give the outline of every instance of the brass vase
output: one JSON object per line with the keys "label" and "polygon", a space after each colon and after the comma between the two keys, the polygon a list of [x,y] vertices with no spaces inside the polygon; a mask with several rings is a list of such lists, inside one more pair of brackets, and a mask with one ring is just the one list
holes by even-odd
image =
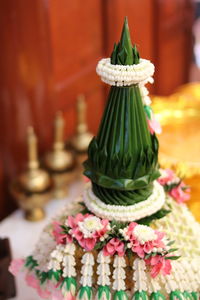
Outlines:
{"label": "brass vase", "polygon": [[28,152],[28,160],[27,169],[21,174],[17,178],[11,185],[11,192],[17,201],[19,205],[24,211],[26,219],[30,221],[39,221],[45,217],[44,206],[49,200],[51,196],[51,180],[48,173],[44,169],[40,168],[39,163],[37,149],[37,138],[32,127],[29,127],[27,136]]}
{"label": "brass vase", "polygon": [[75,162],[74,157],[71,151],[70,151],[65,148],[64,137],[64,120],[62,112],[57,112],[54,124],[54,140],[52,150],[47,153],[44,158],[44,163],[52,178],[53,182],[53,198],[61,198],[65,197],[68,193],[68,189],[69,185],[74,179],[74,172]]}

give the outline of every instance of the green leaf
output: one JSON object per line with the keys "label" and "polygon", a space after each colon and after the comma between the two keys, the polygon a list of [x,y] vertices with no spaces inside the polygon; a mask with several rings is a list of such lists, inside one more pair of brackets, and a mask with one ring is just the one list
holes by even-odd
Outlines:
{"label": "green leaf", "polygon": [[162,209],[160,210],[159,211],[155,213],[150,216],[144,218],[137,221],[138,224],[146,225],[149,226],[151,222],[157,219],[160,219],[164,217],[171,212],[170,210]]}
{"label": "green leaf", "polygon": [[157,291],[158,292],[152,292],[150,296],[150,300],[165,300],[166,298],[161,292]]}
{"label": "green leaf", "polygon": [[169,253],[174,252],[178,250],[178,248],[173,248],[167,251],[167,253]]}
{"label": "green leaf", "polygon": [[[87,299],[87,300],[91,300],[92,296],[92,288],[88,286],[82,286],[79,291],[78,294],[78,299],[79,299],[81,300],[84,296],[84,300]],[[86,293],[86,297],[85,295]]]}
{"label": "green leaf", "polygon": [[176,242],[173,240],[171,241],[166,245],[169,246],[170,246]]}
{"label": "green leaf", "polygon": [[182,256],[166,256],[165,259],[172,260],[176,260],[180,258]]}
{"label": "green leaf", "polygon": [[148,300],[147,294],[146,291],[136,291],[133,296],[133,300]]}
{"label": "green leaf", "polygon": [[113,300],[128,300],[128,297],[125,291],[121,290],[117,291],[114,293]]}
{"label": "green leaf", "polygon": [[110,287],[106,285],[104,286],[99,286],[97,292],[97,296],[98,298],[96,299],[100,300],[105,299],[104,295],[105,295],[107,300],[110,300],[111,296]]}
{"label": "green leaf", "polygon": [[35,259],[34,260],[32,256],[28,256],[26,259],[25,266],[26,267],[30,270],[34,269],[37,265],[38,267],[38,264],[36,260]]}

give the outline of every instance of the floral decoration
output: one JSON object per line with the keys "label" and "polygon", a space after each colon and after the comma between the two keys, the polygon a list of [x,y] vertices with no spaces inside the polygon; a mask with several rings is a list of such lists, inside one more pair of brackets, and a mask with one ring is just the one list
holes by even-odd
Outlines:
{"label": "floral decoration", "polygon": [[190,196],[190,189],[180,178],[176,176],[175,172],[169,169],[160,169],[161,176],[158,178],[158,182],[163,186],[166,192],[180,204],[185,202],[185,201],[189,200]]}
{"label": "floral decoration", "polygon": [[[102,250],[104,256],[112,256],[116,254],[120,257],[126,253],[129,254],[134,255],[145,260],[152,270],[151,273],[154,276],[161,272],[163,274],[167,274],[171,271],[170,264],[170,259],[177,259],[179,256],[169,256],[170,253],[178,249],[170,249],[171,243],[166,238],[164,233],[153,229],[148,226],[139,224],[135,222],[127,223],[121,223],[114,221],[109,222],[107,219],[102,219],[91,214],[88,213],[84,214],[80,213],[75,216],[69,216],[64,225],[60,225],[61,231],[57,230],[56,240],[58,244],[63,242],[62,236],[63,237],[67,235],[66,243],[71,243],[71,242],[79,244],[85,251]],[[57,263],[59,268],[60,264],[59,259]],[[58,232],[60,232],[61,237],[58,236]],[[151,260],[152,256],[156,259]],[[55,228],[54,230],[54,236],[55,234]],[[156,262],[157,260],[157,264],[153,264]]]}
{"label": "floral decoration", "polygon": [[109,221],[105,219],[101,219],[91,214],[86,214],[84,215],[80,213],[75,216],[76,217],[69,216],[67,222],[66,220],[66,224],[68,227],[66,229],[69,233],[71,237],[75,238],[78,243],[82,247],[87,251],[89,251],[93,250],[97,242],[105,237],[106,233],[109,229]]}
{"label": "floral decoration", "polygon": [[149,258],[145,260],[146,264],[150,266],[151,266],[151,271],[150,273],[153,278],[157,276],[160,272],[163,275],[170,275],[171,271],[172,268],[171,263],[167,256],[166,257],[158,255],[154,256],[152,256]]}
{"label": "floral decoration", "polygon": [[117,238],[113,238],[104,246],[103,251],[104,255],[107,256],[113,256],[116,252],[119,256],[123,256],[125,252],[125,250],[124,243],[122,242]]}

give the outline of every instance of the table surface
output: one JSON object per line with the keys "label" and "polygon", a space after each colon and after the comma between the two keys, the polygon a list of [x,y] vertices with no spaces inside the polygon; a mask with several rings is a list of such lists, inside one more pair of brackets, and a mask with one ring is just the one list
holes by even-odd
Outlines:
{"label": "table surface", "polygon": [[[46,218],[41,221],[37,222],[31,222],[24,219],[23,213],[20,209],[16,211],[9,216],[0,223],[0,237],[3,238],[7,237],[10,241],[11,249],[13,258],[22,258],[27,256],[31,254],[42,230],[46,224],[48,224],[53,216],[66,204],[70,202],[78,196],[81,192],[83,188],[83,183],[80,181],[72,184],[69,189],[69,193],[67,197],[63,199],[56,199],[52,200],[47,204],[46,209]],[[36,294],[35,290],[27,286],[22,278],[16,278],[17,296],[12,300],[37,300],[42,299]]]}

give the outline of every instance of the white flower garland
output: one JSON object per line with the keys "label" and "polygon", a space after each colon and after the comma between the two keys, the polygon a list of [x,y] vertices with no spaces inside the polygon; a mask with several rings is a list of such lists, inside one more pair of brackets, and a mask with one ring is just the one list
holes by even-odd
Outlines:
{"label": "white flower garland", "polygon": [[99,61],[96,69],[97,73],[101,77],[102,81],[112,86],[129,86],[135,84],[137,84],[143,82],[147,83],[147,81],[152,82],[152,77],[154,73],[154,65],[148,60],[144,59],[140,59],[139,64],[129,65],[115,65],[111,64],[110,59],[111,58],[104,58]]}
{"label": "white flower garland", "polygon": [[156,181],[154,181],[154,186],[152,194],[145,200],[136,204],[128,206],[108,205],[101,201],[93,192],[90,185],[87,186],[83,194],[83,199],[86,206],[89,210],[97,216],[102,218],[106,218],[110,220],[114,219],[118,221],[126,222],[131,221],[135,221],[145,217],[151,215],[161,209],[165,202],[165,195],[163,187]]}
{"label": "white flower garland", "polygon": [[75,252],[75,245],[71,243],[66,245],[60,245],[62,244],[57,245],[55,249],[51,252],[50,256],[50,260],[47,267],[50,270],[57,271],[62,269],[63,266],[63,277],[72,277],[76,276],[75,263],[76,265],[74,256]]}
{"label": "white flower garland", "polygon": [[110,264],[110,257],[108,256],[104,256],[103,251],[101,251],[98,253],[97,260],[98,264],[97,271],[98,277],[97,284],[100,286],[110,285],[110,280],[109,275],[111,274],[110,269],[109,262]]}
{"label": "white flower garland", "polygon": [[147,291],[147,284],[146,269],[146,265],[144,260],[137,258],[136,258],[133,263],[133,267],[134,271],[133,276],[133,280],[135,281],[134,290],[137,291]]}
{"label": "white flower garland", "polygon": [[113,290],[119,291],[122,290],[126,290],[125,281],[126,276],[124,268],[126,267],[126,263],[124,257],[119,257],[121,256],[116,255],[114,259],[113,268],[114,266],[113,276],[112,276],[114,280],[113,283]]}
{"label": "white flower garland", "polygon": [[80,279],[80,283],[83,287],[86,286],[92,287],[93,268],[94,262],[94,258],[92,253],[85,253],[83,256],[81,261],[83,265],[82,264],[81,273],[82,275]]}
{"label": "white flower garland", "polygon": [[73,244],[67,244],[64,249],[63,253],[64,255],[62,263],[63,269],[63,277],[74,277],[76,276],[76,272],[75,267],[76,263],[74,255],[75,253],[75,245]]}

